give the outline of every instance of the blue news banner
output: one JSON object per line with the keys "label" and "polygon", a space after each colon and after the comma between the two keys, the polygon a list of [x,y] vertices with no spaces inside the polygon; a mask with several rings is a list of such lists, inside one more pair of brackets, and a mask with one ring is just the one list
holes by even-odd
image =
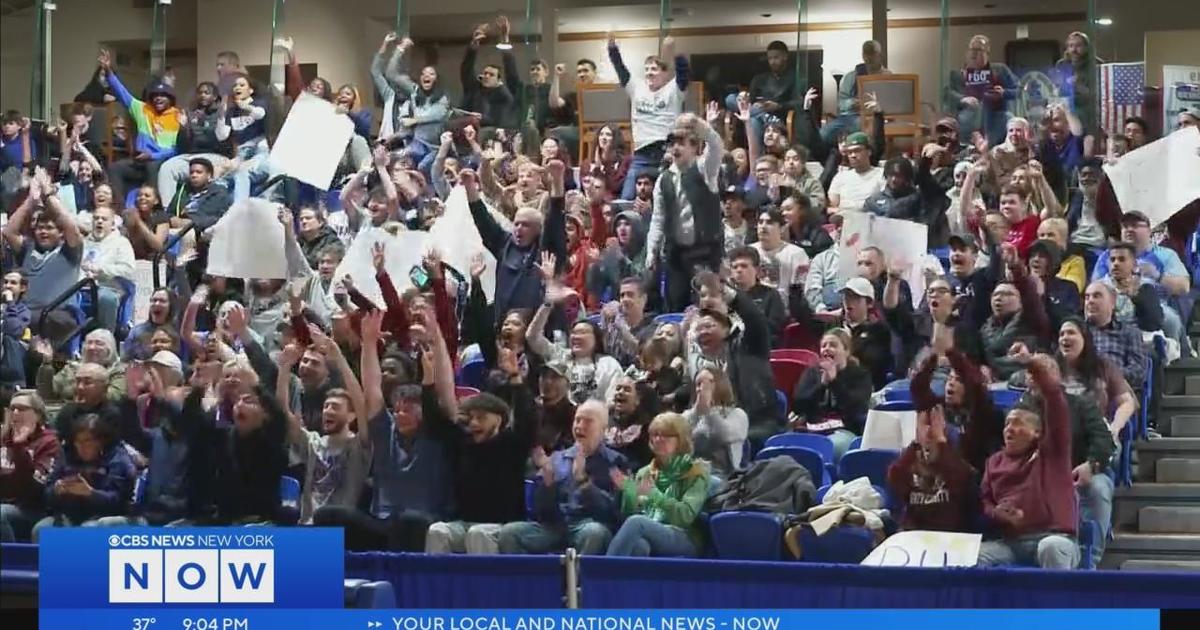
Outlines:
{"label": "blue news banner", "polygon": [[1009,630],[1017,626],[1025,630],[1146,630],[1160,627],[1157,610],[758,610],[343,610],[344,551],[341,529],[297,528],[49,528],[42,532],[39,556],[39,626],[44,630],[319,630],[783,630],[837,627],[919,628],[925,630]]}

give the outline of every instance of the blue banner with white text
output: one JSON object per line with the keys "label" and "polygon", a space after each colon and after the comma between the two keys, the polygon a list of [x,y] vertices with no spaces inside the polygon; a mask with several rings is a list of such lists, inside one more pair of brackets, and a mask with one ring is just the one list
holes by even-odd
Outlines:
{"label": "blue banner with white text", "polygon": [[250,608],[342,608],[343,602],[344,547],[342,529],[245,527],[241,528],[48,528],[42,532],[39,557],[39,600],[43,615],[54,609],[68,609],[66,615],[79,614],[79,609],[189,607],[215,611],[225,607]]}
{"label": "blue banner with white text", "polygon": [[728,610],[607,610],[480,611],[476,612],[397,610],[215,610],[198,608],[161,610],[43,610],[40,625],[43,630],[79,629],[81,615],[86,615],[89,630],[352,630],[806,630],[817,627],[886,628],[919,628],[923,630],[1012,630],[1158,630],[1160,613],[1155,610],[815,610],[742,611]]}

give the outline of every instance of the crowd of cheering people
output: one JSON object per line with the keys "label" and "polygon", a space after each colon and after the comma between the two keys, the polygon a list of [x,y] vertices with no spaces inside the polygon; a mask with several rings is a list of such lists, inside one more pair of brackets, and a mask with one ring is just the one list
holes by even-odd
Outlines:
{"label": "crowd of cheering people", "polygon": [[[888,480],[902,528],[989,532],[979,562],[1069,568],[1078,564],[1077,509],[1109,528],[1113,485],[1106,472],[1142,396],[1153,334],[1191,354],[1185,331],[1197,269],[1181,245],[1196,227],[1195,206],[1168,222],[1164,241],[1146,214],[1119,209],[1101,163],[1149,141],[1146,121],[1132,117],[1121,130],[1088,128],[1085,95],[1050,107],[1041,121],[1010,117],[1013,73],[991,59],[987,37],[972,37],[964,67],[953,72],[932,137],[906,155],[887,156],[880,107],[871,94],[857,94],[856,76],[885,73],[879,43],[865,42],[862,62],[839,86],[837,115],[822,121],[816,91],[797,86],[783,42],[769,44],[766,72],[698,112],[684,112],[690,64],[671,39],[631,70],[611,35],[607,55],[631,103],[630,117],[591,131],[588,153],[581,155],[576,93],[561,89],[567,65],[534,59],[524,73],[508,50],[499,65],[476,67],[479,48],[490,36],[508,40],[507,19],[475,29],[461,66],[462,99],[453,104],[435,67],[411,66],[412,41],[389,33],[369,66],[382,119],[358,87],[301,78],[296,41],[278,40],[288,66],[283,94],[249,78],[233,51],[219,54],[216,74],[183,102],[170,75],[156,77],[136,96],[102,51],[93,78],[61,124],[39,129],[15,111],[3,115],[5,408],[0,465],[3,540],[35,540],[46,526],[294,523],[344,527],[347,548],[460,553],[544,553],[572,546],[586,554],[703,556],[706,532],[699,515],[717,486],[746,468],[767,437],[789,431],[826,435],[839,458],[863,432],[872,392],[907,377],[919,416],[917,438],[893,463]],[[432,250],[410,279],[389,278],[384,247],[371,252],[382,305],[334,273],[353,240],[368,231],[428,230],[459,186],[495,268],[452,269]],[[269,151],[288,104],[304,94],[330,102],[355,128],[328,195],[277,171]],[[288,278],[247,280],[206,273],[210,230],[231,206],[251,196],[274,201],[284,230]],[[840,276],[839,232],[845,215],[856,211],[927,225],[932,255],[923,293],[909,289],[905,268],[872,246],[858,252],[852,279]],[[778,404],[770,360],[798,326],[820,357]],[[135,287],[134,264],[166,254],[170,268],[143,321],[120,321]],[[83,277],[95,279],[95,327],[72,345],[76,313],[52,302]],[[1085,35],[1073,33],[1058,68],[1081,91],[1091,54]],[[461,367],[483,361],[479,394],[455,388]],[[997,409],[988,389],[1008,386],[1026,391],[1015,409]],[[113,100],[124,107],[107,139],[92,115]],[[301,484],[296,514],[281,505],[280,479]],[[597,63],[579,59],[576,86],[597,82]],[[494,273],[494,298],[485,294],[483,273]],[[1179,123],[1195,127],[1200,111],[1187,111]]]}

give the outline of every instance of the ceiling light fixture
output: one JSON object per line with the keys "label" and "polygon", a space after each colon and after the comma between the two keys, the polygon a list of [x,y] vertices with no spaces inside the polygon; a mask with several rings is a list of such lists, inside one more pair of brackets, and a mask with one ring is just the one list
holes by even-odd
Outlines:
{"label": "ceiling light fixture", "polygon": [[1112,18],[1108,17],[1101,17],[1095,19],[1095,24],[1102,26],[1111,26],[1114,22]]}

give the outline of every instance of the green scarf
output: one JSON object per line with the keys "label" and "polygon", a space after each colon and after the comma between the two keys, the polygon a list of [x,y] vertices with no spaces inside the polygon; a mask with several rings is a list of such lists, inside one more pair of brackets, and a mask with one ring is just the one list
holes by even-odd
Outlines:
{"label": "green scarf", "polygon": [[[693,466],[693,456],[689,454],[681,454],[673,457],[665,467],[659,469],[659,473],[655,482],[655,489],[662,497],[671,498],[679,498],[683,493],[684,489],[680,483]],[[667,522],[666,515],[659,505],[660,499],[654,497],[644,507],[646,516],[658,522]]]}

